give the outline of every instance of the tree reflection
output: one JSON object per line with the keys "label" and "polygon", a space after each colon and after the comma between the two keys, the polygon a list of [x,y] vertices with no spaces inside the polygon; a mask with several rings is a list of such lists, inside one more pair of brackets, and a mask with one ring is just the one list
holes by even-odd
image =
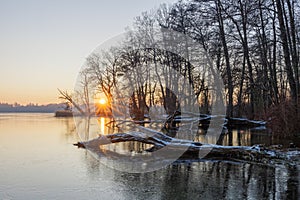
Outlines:
{"label": "tree reflection", "polygon": [[171,165],[158,171],[140,174],[121,173],[117,171],[114,172],[114,180],[119,183],[122,183],[121,187],[128,188],[123,191],[125,197],[129,197],[140,198],[147,193],[148,197],[152,199],[217,199],[221,198],[226,199],[296,199],[298,192],[298,186],[299,180],[297,167],[290,168],[283,166],[261,166],[249,164],[218,162],[202,162],[196,163],[183,164],[179,163]]}

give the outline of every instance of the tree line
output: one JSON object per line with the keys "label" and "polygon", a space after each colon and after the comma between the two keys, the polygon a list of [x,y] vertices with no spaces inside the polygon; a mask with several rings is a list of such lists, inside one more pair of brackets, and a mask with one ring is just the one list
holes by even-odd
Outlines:
{"label": "tree line", "polygon": [[[77,95],[73,95],[81,105],[85,105],[86,110],[90,110],[91,90],[104,94],[108,101],[110,111],[113,112],[113,99],[125,91],[119,91],[120,85],[120,79],[127,81],[127,85],[132,85],[130,100],[124,101],[119,97],[118,104],[130,107],[130,116],[140,119],[149,114],[150,108],[158,105],[162,106],[168,115],[182,111],[184,106],[193,105],[190,110],[194,110],[197,104],[200,113],[211,114],[213,105],[221,102],[226,104],[226,117],[240,117],[245,116],[251,119],[272,118],[280,120],[286,120],[275,115],[294,116],[293,120],[299,120],[299,112],[300,84],[299,80],[300,20],[300,2],[293,0],[260,0],[256,1],[246,0],[190,0],[188,1],[179,1],[171,5],[161,5],[158,9],[143,13],[135,19],[132,27],[127,29],[127,35],[121,45],[116,46],[105,52],[92,53],[87,59],[77,83]],[[221,77],[223,84],[218,84],[218,73]],[[289,109],[289,115],[282,115],[285,109]],[[175,32],[161,31],[163,30],[171,30]],[[178,94],[185,94],[179,98],[178,98]]]}

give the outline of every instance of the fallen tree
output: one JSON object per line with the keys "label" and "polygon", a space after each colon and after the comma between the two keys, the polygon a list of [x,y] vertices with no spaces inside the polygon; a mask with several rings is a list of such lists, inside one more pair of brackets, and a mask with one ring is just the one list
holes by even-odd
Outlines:
{"label": "fallen tree", "polygon": [[[81,148],[85,148],[98,155],[103,153],[103,149],[102,146],[114,143],[129,142],[133,141],[151,145],[152,146],[144,151],[147,152],[156,152],[162,149],[164,149],[163,153],[157,154],[160,158],[158,159],[168,159],[172,157],[169,155],[175,155],[179,152],[181,153],[178,157],[177,161],[185,161],[189,160],[198,161],[205,159],[206,160],[220,160],[237,161],[252,162],[266,164],[274,164],[278,163],[291,164],[299,164],[300,162],[299,155],[300,157],[300,152],[298,148],[288,149],[276,149],[273,147],[267,148],[260,145],[256,145],[251,147],[247,146],[225,146],[208,144],[204,144],[187,140],[183,140],[170,137],[160,132],[157,132],[143,127],[143,132],[137,132],[119,133],[107,135],[101,135],[97,138],[86,142],[79,142],[75,145]],[[117,152],[110,152],[116,157]]]}

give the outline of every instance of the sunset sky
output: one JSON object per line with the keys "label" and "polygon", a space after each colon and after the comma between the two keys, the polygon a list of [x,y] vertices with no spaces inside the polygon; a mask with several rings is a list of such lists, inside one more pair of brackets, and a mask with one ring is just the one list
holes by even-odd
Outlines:
{"label": "sunset sky", "polygon": [[84,61],[91,51],[103,42],[114,36],[123,32],[124,28],[131,25],[134,17],[139,15],[143,12],[159,6],[162,3],[169,3],[176,2],[172,0],[71,0],[28,0],[24,1],[20,0],[0,0],[0,27],[1,31],[0,40],[0,102],[12,103],[17,102],[23,104],[31,103],[46,104],[59,102],[57,88],[64,90],[72,91],[80,68]]}

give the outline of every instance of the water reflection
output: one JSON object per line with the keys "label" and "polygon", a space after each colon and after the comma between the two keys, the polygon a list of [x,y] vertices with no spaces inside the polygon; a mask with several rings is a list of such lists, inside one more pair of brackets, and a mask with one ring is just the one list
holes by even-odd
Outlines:
{"label": "water reflection", "polygon": [[115,132],[119,132],[118,128],[116,127],[114,122],[112,118],[102,117],[74,117],[75,125],[76,123],[76,128],[77,132],[81,139],[81,141],[86,141],[97,138],[100,134],[103,135],[111,134]]}
{"label": "water reflection", "polygon": [[234,130],[230,130],[223,138],[222,145],[231,146],[251,146],[255,144],[261,144],[262,142],[264,143],[268,142],[269,144],[269,138],[271,137],[263,132],[258,133],[265,136],[260,138],[255,137],[258,135],[254,133],[249,129],[236,129]]}
{"label": "water reflection", "polygon": [[[113,170],[104,165],[85,150],[75,148],[72,144],[79,140],[74,128],[73,119],[55,118],[50,114],[16,114],[4,115],[0,114],[0,155],[1,159],[0,168],[0,199],[119,199],[222,199],[299,199],[299,176],[300,166],[294,166],[276,165],[272,166],[227,162],[213,162],[175,163],[157,171],[139,174],[132,174]],[[235,140],[233,135],[233,145]],[[137,148],[133,144],[132,148]]]}
{"label": "water reflection", "polygon": [[[222,162],[199,162],[201,163],[178,164],[174,164],[164,169],[155,172],[140,174],[128,174],[117,172],[114,173],[114,180],[121,183],[127,188],[123,191],[125,199],[144,199],[146,194],[149,199],[237,199],[297,199],[298,195],[299,176],[294,174],[297,169],[283,166],[271,167],[247,164]],[[292,177],[293,182],[289,181]]]}
{"label": "water reflection", "polygon": [[[267,146],[278,143],[280,141],[273,139],[266,129],[260,130],[242,129],[238,129],[224,130],[224,134],[207,134],[207,131],[197,127],[197,132],[195,129],[191,130],[190,126],[182,125],[181,130],[176,136],[178,138],[195,141],[197,142],[211,144],[216,144],[228,146],[252,146],[256,144],[263,144]],[[129,131],[138,130],[132,126],[132,123],[114,121],[112,118],[100,117],[82,118],[78,117],[75,120],[77,127],[77,131],[82,141],[86,141],[91,140],[96,138],[100,135],[104,135],[116,133],[125,133]],[[119,147],[122,146],[124,151],[133,151],[132,146],[137,146],[137,152],[144,148],[133,142],[129,142],[125,145],[121,144],[112,144]],[[162,123],[157,123],[148,123],[140,125],[144,127],[150,128],[157,131],[162,131]],[[138,127],[139,125],[135,125],[133,126]]]}
{"label": "water reflection", "polygon": [[[107,168],[107,167],[99,162],[87,154],[85,158],[87,165],[89,177],[94,178],[98,176],[103,177],[109,176],[113,178],[112,184],[118,183],[118,191],[122,198],[120,199],[144,199],[146,195],[148,199],[251,199],[297,199],[299,195],[299,174],[300,166],[289,166],[281,165],[271,166],[243,163],[225,162],[215,161],[201,162],[175,163],[157,171],[139,174],[126,173]],[[267,132],[256,132],[249,130],[231,130],[222,137],[222,145],[245,146],[250,146],[254,144],[262,144],[271,145],[274,141]],[[145,148],[136,142],[128,142],[111,146],[108,149],[113,152],[132,151],[142,152]],[[115,131],[113,127],[108,125],[110,121],[106,118],[97,118],[100,133],[111,133]],[[194,140],[206,143],[216,143],[219,139],[215,137],[205,137],[205,134],[198,134]]]}
{"label": "water reflection", "polygon": [[[300,146],[300,138],[295,137],[285,138],[284,139],[280,138],[273,137],[271,133],[266,129],[261,130],[243,129],[234,129],[232,130],[228,130],[228,132],[220,137],[218,142],[217,143],[221,145],[230,146],[252,146],[257,144],[261,144],[265,146],[277,145],[279,144],[284,146],[282,147],[289,147],[289,143],[293,143],[297,146]],[[210,141],[216,141],[215,137]]]}

